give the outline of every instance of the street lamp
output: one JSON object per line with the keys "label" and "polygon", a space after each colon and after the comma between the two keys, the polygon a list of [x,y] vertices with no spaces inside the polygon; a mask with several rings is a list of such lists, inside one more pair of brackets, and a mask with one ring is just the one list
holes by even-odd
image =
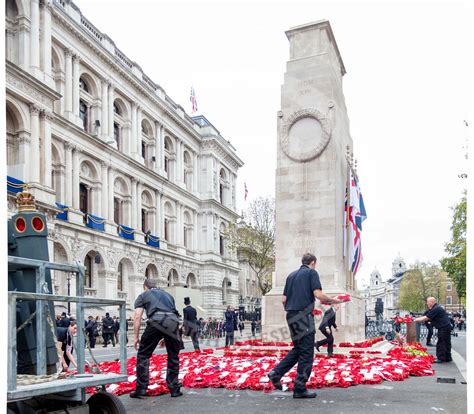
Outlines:
{"label": "street lamp", "polygon": [[[67,272],[67,295],[70,296],[70,292],[71,278],[71,273],[69,272]],[[69,300],[68,302],[68,315],[70,315],[71,311],[71,304]]]}

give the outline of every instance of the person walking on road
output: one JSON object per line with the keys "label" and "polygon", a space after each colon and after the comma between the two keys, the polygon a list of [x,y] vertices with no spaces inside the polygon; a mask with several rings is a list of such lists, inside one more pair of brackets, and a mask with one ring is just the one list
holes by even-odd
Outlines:
{"label": "person walking on road", "polygon": [[102,321],[102,331],[104,342],[104,343],[103,347],[107,347],[109,340],[112,342],[113,347],[115,347],[114,327],[114,321],[108,312],[107,312],[105,316]]}
{"label": "person walking on road", "polygon": [[328,303],[335,304],[342,303],[337,299],[331,298],[323,293],[318,273],[315,269],[317,260],[313,254],[307,253],[302,256],[302,264],[300,268],[290,274],[287,278],[282,298],[282,302],[286,312],[286,317],[294,347],[285,357],[268,375],[271,382],[275,388],[282,390],[281,378],[296,364],[298,365],[294,386],[293,398],[316,398],[316,393],[307,390],[306,385],[312,370],[314,353],[315,327],[313,312],[315,297]]}
{"label": "person walking on road", "polygon": [[333,327],[337,332],[336,317],[336,311],[340,308],[336,305],[329,307],[326,311],[319,327],[320,332],[327,338],[316,342],[315,346],[318,352],[321,346],[327,344],[328,346],[327,352],[330,357],[333,355],[333,350],[334,338],[332,332]]}
{"label": "person walking on road", "polygon": [[422,323],[430,320],[435,328],[437,328],[437,332],[438,340],[436,346],[436,352],[437,360],[434,361],[435,363],[452,362],[451,349],[451,322],[444,308],[437,304],[435,297],[428,297],[426,302],[429,309],[424,315],[414,319],[415,322]]}
{"label": "person walking on road", "polygon": [[184,335],[191,337],[193,345],[195,350],[200,351],[199,342],[199,326],[197,320],[197,312],[195,308],[191,306],[191,302],[189,297],[184,297],[184,303],[186,306],[183,310],[183,321]]}
{"label": "person walking on road", "polygon": [[230,305],[229,305],[226,312],[225,313],[225,331],[226,335],[225,346],[227,347],[234,344],[234,333],[236,321],[236,315],[234,311],[234,308]]}
{"label": "person walking on road", "polygon": [[86,321],[85,329],[88,336],[90,349],[95,348],[96,337],[98,326],[97,328],[97,323],[94,318],[90,315],[87,322]]}
{"label": "person walking on road", "polygon": [[[179,332],[179,314],[175,306],[174,298],[168,293],[157,287],[156,281],[152,279],[146,279],[143,285],[145,291],[139,295],[135,302],[134,331],[134,346],[137,351],[136,368],[136,389],[130,394],[130,398],[139,398],[147,396],[147,390],[149,382],[149,360],[159,342],[163,340],[167,351],[167,367],[166,382],[172,398],[183,395],[180,389],[181,385],[178,380],[179,370],[179,354],[181,343]],[[144,310],[148,319],[145,330],[140,339],[140,327]]]}

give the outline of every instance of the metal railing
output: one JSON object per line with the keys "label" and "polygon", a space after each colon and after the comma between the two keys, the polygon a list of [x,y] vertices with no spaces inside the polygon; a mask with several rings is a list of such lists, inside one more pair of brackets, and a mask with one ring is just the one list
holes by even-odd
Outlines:
{"label": "metal railing", "polygon": [[[37,344],[36,348],[37,368],[36,375],[45,375],[47,362],[46,353],[46,340],[45,321],[47,317],[47,303],[57,301],[77,303],[77,345],[76,349],[77,359],[77,374],[85,374],[85,341],[83,328],[84,324],[84,308],[97,305],[119,306],[120,324],[120,371],[121,375],[127,375],[126,370],[126,302],[122,300],[103,299],[84,297],[84,278],[85,268],[80,265],[68,265],[18,257],[8,256],[9,270],[30,268],[36,270],[36,291],[40,293],[8,291],[8,375],[7,380],[9,393],[14,393],[17,388],[17,321],[16,308],[17,300],[36,300],[36,330]],[[48,292],[46,281],[46,269],[77,273],[76,282],[76,291],[78,296],[54,295]],[[50,315],[53,321],[55,315]]]}
{"label": "metal railing", "polygon": [[[393,321],[383,321],[379,326],[375,323],[370,323],[365,329],[366,338],[372,338],[377,337],[383,335],[388,332],[396,332],[396,330]],[[418,324],[420,329],[419,336],[420,341],[426,340],[428,334],[428,330],[424,324]],[[400,329],[400,333],[406,336],[406,324],[401,324]],[[432,339],[437,339],[437,331],[434,327]]]}

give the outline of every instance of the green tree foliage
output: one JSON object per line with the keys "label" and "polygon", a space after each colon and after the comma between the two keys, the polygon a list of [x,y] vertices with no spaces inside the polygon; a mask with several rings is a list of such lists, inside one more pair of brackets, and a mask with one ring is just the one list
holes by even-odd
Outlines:
{"label": "green tree foliage", "polygon": [[275,264],[275,222],[274,218],[275,210],[275,203],[273,198],[267,197],[259,197],[250,203],[249,207],[244,214],[241,222],[231,226],[226,234],[228,246],[236,252],[241,260],[247,261],[251,269],[255,272],[261,292],[264,295],[272,288],[271,277]]}
{"label": "green tree foliage", "polygon": [[448,256],[440,260],[441,266],[455,283],[458,296],[461,300],[465,300],[466,294],[466,226],[467,204],[467,198],[466,191],[464,191],[463,196],[460,202],[452,208],[453,212],[453,217],[451,229],[452,233],[452,237],[450,241],[445,244],[445,250]]}
{"label": "green tree foliage", "polygon": [[436,298],[441,303],[445,303],[446,291],[446,286],[447,276],[445,272],[436,265],[423,263],[416,263],[406,272],[401,283],[400,289],[399,306],[402,309],[415,312],[423,312],[426,308],[426,298],[432,296]]}

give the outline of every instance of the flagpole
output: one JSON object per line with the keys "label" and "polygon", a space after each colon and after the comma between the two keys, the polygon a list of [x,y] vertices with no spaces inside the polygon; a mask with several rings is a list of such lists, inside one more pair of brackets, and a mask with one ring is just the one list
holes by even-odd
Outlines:
{"label": "flagpole", "polygon": [[352,263],[353,257],[351,258],[349,254],[351,250],[349,245],[350,241],[349,226],[350,219],[349,217],[350,213],[351,197],[351,188],[350,175],[351,171],[355,176],[352,164],[352,159],[353,155],[350,151],[350,147],[348,145],[346,148],[347,175],[346,184],[347,197],[346,214],[345,232],[346,230],[346,243],[347,261],[346,265],[349,269],[348,270],[346,266],[346,288],[351,288],[352,284],[353,275],[352,270]]}

